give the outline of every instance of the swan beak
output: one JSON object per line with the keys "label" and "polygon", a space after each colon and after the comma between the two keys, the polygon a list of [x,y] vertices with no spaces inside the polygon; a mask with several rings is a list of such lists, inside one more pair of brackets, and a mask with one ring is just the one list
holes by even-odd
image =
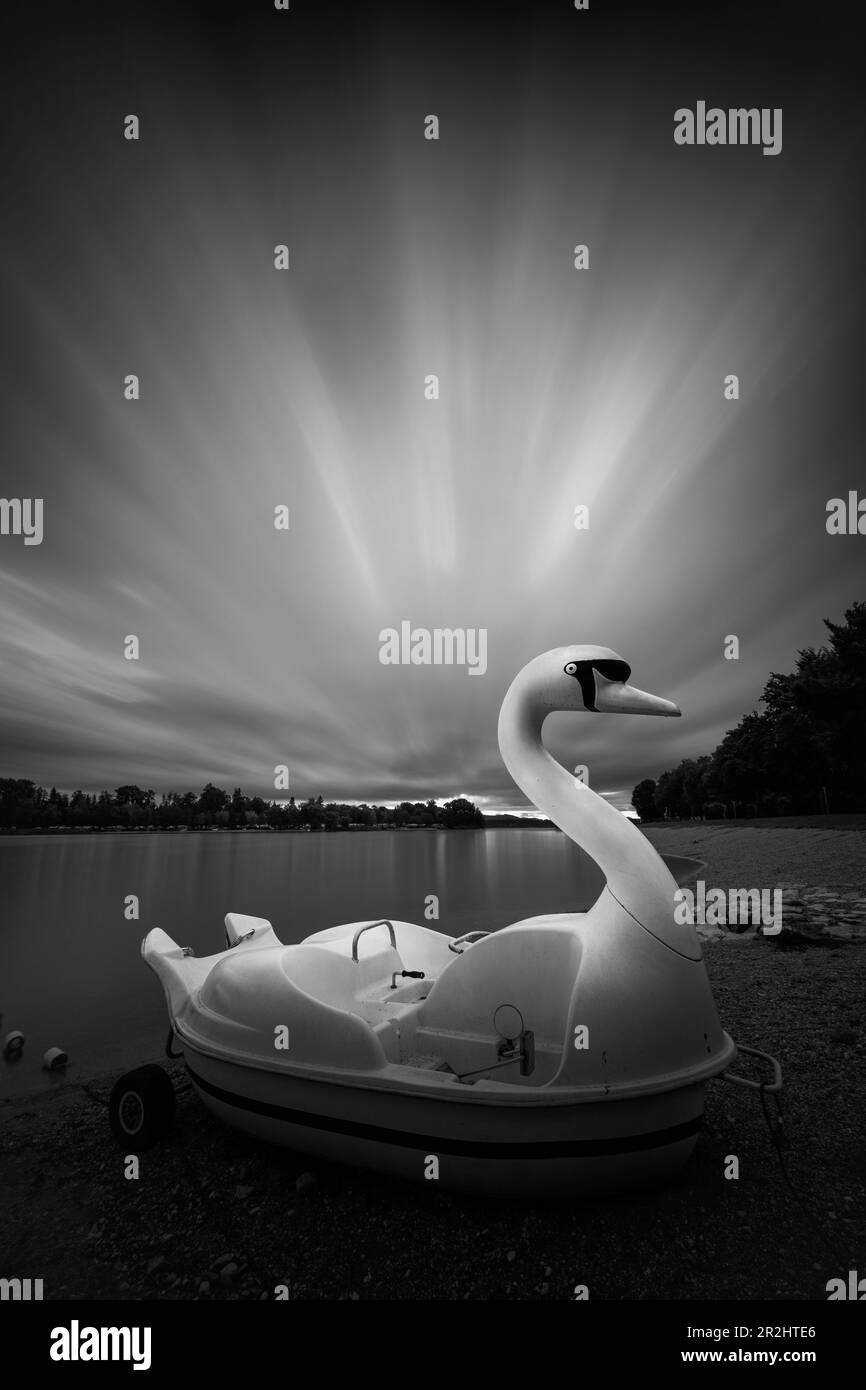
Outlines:
{"label": "swan beak", "polygon": [[681,717],[681,712],[677,705],[670,701],[641,690],[625,683],[608,681],[597,671],[596,676],[596,710],[600,712],[615,713],[627,713],[673,717]]}

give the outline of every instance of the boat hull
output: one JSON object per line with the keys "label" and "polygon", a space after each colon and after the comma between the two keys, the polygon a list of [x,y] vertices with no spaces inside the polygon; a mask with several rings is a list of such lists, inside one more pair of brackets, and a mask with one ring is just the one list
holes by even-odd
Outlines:
{"label": "boat hull", "polygon": [[669,1180],[691,1155],[702,1122],[705,1082],[634,1098],[549,1104],[475,1103],[463,1093],[454,1100],[264,1070],[209,1056],[185,1045],[186,1066],[193,1085],[204,1105],[219,1119],[251,1136],[319,1159],[370,1169],[394,1178],[463,1190],[535,1198],[573,1198],[652,1185]]}

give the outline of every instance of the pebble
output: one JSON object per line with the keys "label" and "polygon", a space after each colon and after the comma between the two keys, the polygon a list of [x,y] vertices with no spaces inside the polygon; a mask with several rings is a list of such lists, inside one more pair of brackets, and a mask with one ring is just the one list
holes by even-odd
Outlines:
{"label": "pebble", "polygon": [[226,1253],[213,1262],[212,1268],[217,1271],[227,1264],[235,1260],[235,1256],[234,1253]]}
{"label": "pebble", "polygon": [[238,1272],[239,1266],[234,1262],[230,1262],[222,1266],[220,1273],[220,1280],[225,1285],[231,1284],[235,1276]]}
{"label": "pebble", "polygon": [[[569,1222],[541,1207],[531,1223],[532,1240],[520,1236],[524,1262],[518,1296],[530,1298],[538,1248],[548,1248],[557,1265],[543,1266],[535,1297],[568,1298],[579,1276],[593,1288],[593,1278],[573,1272],[591,1256],[592,1247],[603,1249],[606,1276],[620,1295],[650,1289],[650,1296],[729,1297],[735,1285],[741,1297],[825,1297],[826,1255],[810,1277],[810,1242],[802,1244],[798,1214],[779,1179],[760,1109],[735,1093],[735,1105],[724,1104],[734,1088],[708,1086],[709,1127],[729,1145],[746,1133],[762,1179],[758,1190],[738,1191],[737,1230],[731,1235],[727,1204],[718,1202],[715,1155],[699,1150],[683,1184],[597,1207],[589,1232],[577,1221],[569,1244]],[[864,1056],[866,1017],[856,951],[811,952],[809,957],[776,955],[771,939],[759,953],[717,949],[709,958],[721,1021],[735,1036],[780,1056],[791,1091],[795,1168],[809,1173],[834,1215],[831,1230],[850,1240],[863,1226],[863,1189],[844,1165],[863,1150],[862,1108],[847,1104],[847,1086],[838,1081],[841,1053],[854,1060]],[[394,1225],[393,1261],[376,1259],[372,1287],[360,1272],[372,1225],[381,1222],[380,1180],[359,1183],[360,1205],[345,1200],[340,1176],[319,1180],[332,1196],[333,1221],[309,1222],[323,1207],[323,1193],[300,1199],[299,1223],[293,1223],[291,1260],[329,1259],[330,1267],[309,1275],[296,1291],[306,1297],[331,1297],[345,1285],[346,1245],[366,1293],[359,1297],[441,1296],[447,1273],[451,1297],[499,1297],[502,1275],[495,1260],[507,1259],[506,1235],[520,1232],[521,1218],[492,1206],[492,1229],[481,1239],[480,1220],[490,1219],[491,1203],[454,1201],[449,1208],[463,1229],[437,1231],[436,1263],[429,1275],[423,1261],[406,1266],[405,1288],[400,1288],[399,1265],[430,1237],[407,1207],[387,1205]],[[159,1220],[176,1231],[159,1282],[135,1262],[132,1297],[150,1297],[169,1279],[173,1262],[198,1271],[188,1289],[204,1301],[221,1300],[241,1288],[241,1279],[226,1287],[200,1273],[220,1230],[194,1210],[203,1195],[192,1186],[175,1219],[156,1201],[140,1215],[123,1195],[106,1228],[109,1245],[105,1268],[117,1278],[147,1226],[159,1233]],[[208,1121],[195,1125],[190,1115],[190,1132],[200,1173],[220,1171],[219,1206],[243,1183],[262,1193],[263,1220],[246,1222],[251,1210],[244,1201],[244,1253],[254,1253],[264,1268],[285,1258],[288,1221],[272,1221],[287,1201],[284,1170],[257,1153],[254,1167],[228,1175],[217,1167],[219,1154],[235,1142],[222,1129],[215,1141]],[[755,1249],[729,1276],[677,1233],[695,1236],[704,1228],[721,1249]],[[100,1203],[82,1200],[79,1231],[87,1234]],[[858,1031],[858,1048],[827,1045],[832,1035]],[[84,1109],[79,1143],[88,1143],[90,1110]],[[104,1146],[100,1141],[81,1151],[90,1164]],[[654,1257],[653,1273],[642,1284],[634,1268],[647,1268]],[[81,1296],[83,1286],[70,1276],[70,1294]],[[32,1121],[38,1134],[47,1129],[47,1119]],[[793,1242],[785,1255],[778,1232]],[[766,989],[750,989],[756,974]],[[155,1152],[168,1161],[172,1146]],[[291,1264],[285,1278],[298,1277]]]}
{"label": "pebble", "polygon": [[311,1191],[317,1187],[317,1177],[312,1173],[307,1171],[301,1174],[296,1181],[295,1186],[295,1191],[299,1194],[303,1194]]}
{"label": "pebble", "polygon": [[784,885],[782,921],[794,924],[798,930],[844,939],[866,937],[866,900],[856,892],[842,892],[819,886]]}
{"label": "pebble", "polygon": [[150,1259],[147,1266],[147,1273],[149,1274],[154,1272],[166,1263],[165,1257],[161,1255]]}

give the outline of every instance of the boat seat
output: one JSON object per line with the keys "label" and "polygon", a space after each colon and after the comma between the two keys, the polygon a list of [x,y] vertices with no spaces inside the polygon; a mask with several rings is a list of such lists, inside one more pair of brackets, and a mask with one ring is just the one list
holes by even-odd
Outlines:
{"label": "boat seat", "polygon": [[[445,970],[417,1011],[412,1047],[419,1052],[442,1053],[456,1073],[469,1072],[493,1056],[501,1037],[495,1023],[498,1008],[506,1003],[518,1011],[525,1028],[533,1032],[537,1064],[532,1085],[548,1079],[563,1055],[572,996],[582,954],[581,939],[570,924],[554,916],[513,925],[481,940],[457,958],[458,965]],[[499,1079],[512,1081],[520,1074],[501,1074]]]}
{"label": "boat seat", "polygon": [[301,990],[312,997],[333,1007],[357,1014],[369,1021],[381,1021],[383,1008],[390,1003],[387,994],[393,974],[405,968],[399,952],[389,946],[356,961],[327,947],[302,945],[286,948],[282,963],[285,974]]}
{"label": "boat seat", "polygon": [[[428,933],[407,923],[405,955],[385,941],[355,960],[352,956],[352,931],[295,945],[256,950],[253,940],[202,964],[206,973],[197,996],[204,1036],[225,1039],[227,1029],[257,1034],[270,1050],[275,1024],[290,1024],[294,1055],[330,1065],[377,1068],[387,1061],[399,1062],[403,1051],[414,1046],[414,1034],[419,1008],[434,982],[432,971],[446,964],[447,940],[436,936],[428,943]],[[424,979],[400,979],[392,992],[391,979],[409,966],[426,967]]]}

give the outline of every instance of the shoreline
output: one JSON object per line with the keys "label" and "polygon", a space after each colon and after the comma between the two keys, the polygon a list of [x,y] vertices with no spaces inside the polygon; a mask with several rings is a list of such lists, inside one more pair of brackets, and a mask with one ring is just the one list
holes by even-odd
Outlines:
{"label": "shoreline", "polygon": [[[211,1117],[188,1086],[182,1064],[154,1055],[176,1083],[178,1107],[174,1131],[142,1155],[139,1181],[124,1179],[124,1154],[110,1133],[105,1105],[117,1072],[48,1078],[45,1087],[0,1102],[0,1161],[6,1200],[0,1212],[1,1276],[43,1278],[45,1299],[263,1300],[285,1283],[293,1300],[572,1300],[575,1283],[587,1283],[592,1300],[826,1300],[826,1282],[858,1267],[866,1234],[866,1110],[855,1080],[866,1072],[865,942],[788,929],[780,937],[724,933],[702,945],[721,1024],[736,1041],[771,1053],[783,1064],[787,1172],[813,1219],[807,1224],[780,1170],[757,1096],[714,1079],[707,1087],[704,1128],[686,1168],[665,1187],[596,1200],[542,1203],[474,1197],[394,1181],[249,1140]],[[836,893],[853,880],[866,886],[866,835],[855,830],[684,823],[644,829],[658,849],[706,861],[702,876],[721,887],[779,880],[802,885],[816,875]],[[738,1182],[725,1182],[725,1164],[732,1153],[741,1161]],[[831,1256],[815,1225],[839,1254]]]}
{"label": "shoreline", "polygon": [[[328,834],[421,831],[441,832],[446,830],[475,831],[512,829],[517,830],[535,829],[562,832],[554,822],[528,816],[524,819],[498,820],[494,817],[485,818],[485,825],[441,825],[395,824],[334,826],[201,826],[183,825],[167,826],[141,825],[0,827],[0,837],[130,834]],[[778,830],[846,830],[866,836],[866,812],[834,815],[796,816],[750,819],[631,822],[645,834],[678,834],[690,831],[729,831],[747,829]]]}
{"label": "shoreline", "polygon": [[746,824],[731,822],[690,822],[641,826],[641,831],[660,853],[673,853],[705,861],[707,880],[720,887],[809,887],[866,895],[866,818],[863,825],[806,826]]}
{"label": "shoreline", "polygon": [[396,825],[333,827],[317,826],[285,827],[263,826],[230,827],[216,826],[176,826],[34,827],[26,829],[0,828],[0,837],[15,838],[31,836],[138,834],[172,835],[187,834],[349,834],[415,831],[424,832],[507,830],[551,830],[562,833],[556,825],[528,819],[525,824],[506,823],[477,826],[446,826],[439,824],[430,826]]}
{"label": "shoreline", "polygon": [[[665,1187],[587,1202],[510,1202],[405,1184],[254,1142],[213,1119],[183,1082],[183,1064],[162,1061],[179,1090],[175,1131],[142,1155],[140,1181],[124,1181],[124,1155],[109,1133],[105,1104],[113,1076],[63,1086],[0,1106],[0,1143],[6,1200],[0,1216],[0,1246],[6,1253],[4,1273],[44,1278],[45,1298],[261,1300],[285,1283],[292,1299],[572,1300],[575,1282],[587,1283],[592,1299],[824,1300],[826,1281],[856,1267],[866,1225],[866,1116],[851,1104],[849,1077],[866,1065],[862,978],[864,958],[854,945],[787,951],[761,940],[746,951],[711,942],[704,952],[719,1013],[731,1036],[780,1056],[785,1073],[786,1163],[794,1184],[847,1263],[840,1270],[798,1208],[783,1180],[756,1097],[714,1080],[708,1087],[704,1130],[682,1175]],[[729,1154],[740,1157],[740,1182],[722,1181]]]}

